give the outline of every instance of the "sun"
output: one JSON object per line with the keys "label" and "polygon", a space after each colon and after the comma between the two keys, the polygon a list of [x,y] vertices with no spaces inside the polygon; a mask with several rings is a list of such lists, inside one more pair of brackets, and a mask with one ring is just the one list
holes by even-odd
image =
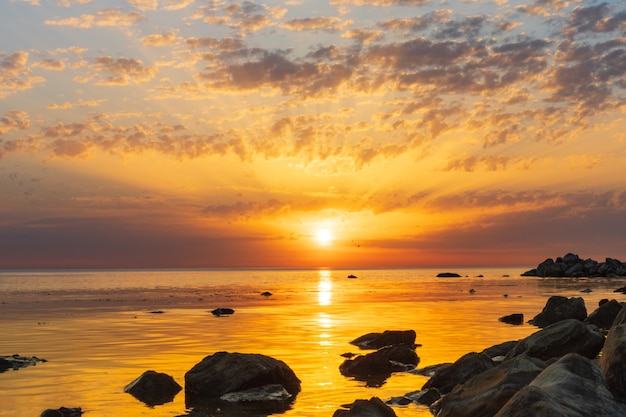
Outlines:
{"label": "sun", "polygon": [[321,229],[317,231],[317,241],[321,244],[325,245],[329,244],[332,240],[332,236],[331,232],[327,229]]}

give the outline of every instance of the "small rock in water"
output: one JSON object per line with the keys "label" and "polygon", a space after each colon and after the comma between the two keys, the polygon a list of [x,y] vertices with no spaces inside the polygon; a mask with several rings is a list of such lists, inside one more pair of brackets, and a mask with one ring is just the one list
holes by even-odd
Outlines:
{"label": "small rock in water", "polygon": [[469,290],[470,295],[471,294],[473,294],[477,291],[476,290],[472,288],[472,289]]}
{"label": "small rock in water", "polygon": [[235,312],[233,309],[229,308],[217,308],[213,310],[212,309],[211,313],[216,316],[229,315],[235,314],[233,313]]}
{"label": "small rock in water", "polygon": [[272,293],[268,291],[264,291],[266,292],[262,292],[260,295],[268,297],[272,295]]}
{"label": "small rock in water", "polygon": [[593,291],[589,288],[587,288],[582,290],[579,292],[586,293],[590,293]]}

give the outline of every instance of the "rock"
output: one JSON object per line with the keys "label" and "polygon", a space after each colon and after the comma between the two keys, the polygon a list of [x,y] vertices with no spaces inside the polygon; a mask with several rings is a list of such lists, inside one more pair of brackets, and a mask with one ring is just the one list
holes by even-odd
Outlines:
{"label": "rock", "polygon": [[449,272],[443,272],[437,274],[437,277],[461,277],[461,275],[457,273]]}
{"label": "rock", "polygon": [[425,405],[429,406],[442,397],[438,390],[434,388],[431,389],[415,391],[407,393],[400,397],[393,397],[388,403],[392,404],[401,405],[406,405],[412,403]]}
{"label": "rock", "polygon": [[333,413],[333,417],[396,417],[396,413],[379,398],[377,397],[373,397],[369,400],[357,400],[348,405],[343,405],[344,409],[338,409]]}
{"label": "rock", "polygon": [[419,363],[419,358],[415,351],[405,345],[397,345],[393,346],[387,346],[366,355],[361,355],[354,358],[345,360],[338,368],[343,376],[353,377],[358,380],[367,382],[369,386],[380,386],[394,372],[400,372],[412,369]]}
{"label": "rock", "polygon": [[181,391],[182,387],[169,375],[151,370],[148,370],[125,387],[123,391],[130,394],[140,401],[150,406],[159,405],[173,401],[174,397]]}
{"label": "rock", "polygon": [[272,293],[268,291],[264,291],[266,292],[262,292],[260,295],[267,297],[272,296]]}
{"label": "rock", "polygon": [[493,360],[496,360],[493,358],[503,357],[517,345],[518,341],[508,341],[490,347],[483,350],[482,352],[488,356]]}
{"label": "rock", "polygon": [[34,356],[32,357],[26,357],[15,354],[8,356],[0,356],[0,373],[9,370],[9,369],[16,370],[29,366],[34,366],[40,363],[47,362],[47,360],[38,358]]}
{"label": "rock", "polygon": [[524,315],[521,313],[516,313],[505,316],[503,316],[498,319],[499,321],[504,323],[516,325],[520,325],[524,323]]}
{"label": "rock", "polygon": [[40,415],[40,417],[80,417],[83,413],[81,407],[74,407],[70,408],[66,407],[61,407],[57,409],[48,409],[43,411]]}
{"label": "rock", "polygon": [[494,417],[523,417],[546,416],[581,417],[618,417],[626,415],[626,406],[614,401],[613,397],[604,385],[604,380],[601,369],[592,361],[578,354],[568,354],[542,371],[531,383],[514,395]]}
{"label": "rock", "polygon": [[215,316],[230,315],[234,314],[235,311],[231,308],[217,308],[213,310],[210,312]]}
{"label": "rock", "polygon": [[613,292],[618,292],[626,294],[626,286],[613,290],[615,291]]}
{"label": "rock", "polygon": [[590,259],[583,260],[574,254],[569,253],[562,257],[557,258],[556,261],[550,258],[541,263],[535,268],[525,272],[521,276],[558,277],[595,277],[599,276],[606,277],[617,277],[626,275],[626,264],[616,259],[610,258],[606,258],[605,262],[600,263],[597,261]]}
{"label": "rock", "polygon": [[544,360],[561,357],[569,353],[577,353],[582,355],[591,359],[595,358],[601,350],[604,343],[604,336],[595,326],[587,325],[580,321],[575,319],[566,319],[549,326],[532,334],[518,342],[514,348],[505,356],[505,360],[510,359],[525,352],[530,356]]}
{"label": "rock", "polygon": [[292,396],[281,384],[273,384],[260,387],[257,387],[242,391],[232,392],[222,395],[219,399],[229,402],[254,402],[277,401],[284,401],[290,399]]}
{"label": "rock", "polygon": [[276,384],[282,385],[288,393],[294,396],[301,391],[301,383],[293,371],[282,361],[260,354],[231,353],[222,351],[206,357],[185,374],[185,394],[187,406],[192,407],[208,402],[212,399],[218,399],[225,394],[240,391]]}
{"label": "rock", "polygon": [[529,323],[539,327],[545,327],[565,319],[572,319],[585,320],[587,313],[584,301],[582,298],[578,297],[567,298],[562,296],[551,296],[547,301],[547,302],[541,313],[537,314]]}
{"label": "rock", "polygon": [[592,324],[598,327],[598,328],[608,330],[612,325],[617,315],[623,307],[622,303],[619,303],[617,300],[613,299],[603,303],[583,321],[587,324]]}
{"label": "rock", "polygon": [[347,278],[353,279],[357,278],[357,276],[352,274],[351,274],[347,276],[349,277]]}
{"label": "rock", "polygon": [[484,353],[472,352],[464,355],[448,367],[444,367],[436,371],[434,375],[422,386],[422,390],[426,389],[435,388],[442,394],[447,394],[457,385],[462,384],[474,376],[489,369],[495,367],[495,363]]}
{"label": "rock", "polygon": [[432,406],[431,410],[439,417],[464,417],[479,416],[490,417],[497,413],[500,409],[514,394],[527,385],[549,365],[545,362],[525,355],[520,355],[493,368],[476,375],[462,385],[458,386]]}
{"label": "rock", "polygon": [[609,330],[600,360],[600,366],[604,374],[606,380],[605,384],[616,400],[622,403],[626,403],[626,325],[623,318],[626,314],[626,307],[623,307],[620,312],[620,316]]}
{"label": "rock", "polygon": [[362,349],[378,349],[385,346],[397,345],[402,344],[412,347],[415,345],[416,332],[413,330],[398,331],[394,330],[387,330],[382,333],[369,333],[352,340],[350,343],[359,347]]}

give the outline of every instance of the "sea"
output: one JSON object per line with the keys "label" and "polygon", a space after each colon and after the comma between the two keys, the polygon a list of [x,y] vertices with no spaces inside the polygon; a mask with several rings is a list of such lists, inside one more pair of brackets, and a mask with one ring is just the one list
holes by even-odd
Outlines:
{"label": "sea", "polygon": [[[150,407],[124,391],[124,387],[148,369],[169,374],[184,388],[184,374],[205,357],[220,351],[263,354],[285,362],[301,380],[302,388],[287,410],[276,415],[312,417],[331,417],[336,410],[356,400],[377,397],[385,401],[420,389],[429,378],[413,372],[397,372],[376,386],[345,376],[338,371],[346,353],[367,354],[349,342],[362,335],[387,330],[415,330],[419,368],[457,360],[462,356],[506,341],[518,340],[540,330],[526,322],[540,312],[551,295],[583,298],[590,314],[602,299],[625,301],[626,295],[613,291],[626,285],[625,278],[542,278],[521,276],[529,267],[457,267],[446,269],[259,269],[146,270],[68,270],[0,271],[0,357],[15,354],[46,359],[37,365],[0,373],[0,416],[39,416],[44,409],[79,406],[86,417],[184,416],[189,413],[182,390],[171,402]],[[397,416],[432,416],[426,405],[391,405]],[[526,323],[519,325],[504,324],[499,317],[522,312]],[[235,314],[216,316],[210,312],[216,308],[233,308]],[[438,278],[439,272],[455,272],[460,277]]]}

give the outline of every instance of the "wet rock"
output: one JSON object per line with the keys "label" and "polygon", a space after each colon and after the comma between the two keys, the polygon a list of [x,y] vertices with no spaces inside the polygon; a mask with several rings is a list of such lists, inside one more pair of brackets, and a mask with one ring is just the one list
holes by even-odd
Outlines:
{"label": "wet rock", "polygon": [[624,322],[624,316],[626,316],[626,307],[623,307],[615,321],[617,321],[609,330],[600,360],[600,365],[606,380],[606,386],[618,402],[626,403],[626,325]]}
{"label": "wet rock", "polygon": [[218,399],[225,394],[276,384],[282,385],[288,393],[294,396],[301,391],[301,383],[293,371],[283,362],[265,355],[222,352],[218,352],[206,357],[185,374],[185,395],[187,406],[192,407],[209,402],[213,399]]}
{"label": "wet rock", "polygon": [[504,323],[516,325],[520,325],[524,323],[524,315],[521,313],[516,313],[505,316],[503,316],[498,319],[499,321]]}
{"label": "wet rock", "polygon": [[290,399],[292,396],[281,384],[273,384],[260,387],[257,387],[242,391],[232,392],[222,395],[219,399],[229,402],[255,402],[278,401],[284,401]]}
{"label": "wet rock", "polygon": [[575,319],[567,319],[556,323],[534,333],[518,342],[514,348],[505,356],[505,360],[512,358],[525,352],[530,356],[544,360],[561,357],[569,353],[577,353],[591,359],[595,358],[601,350],[604,343],[604,336],[595,326],[587,325],[580,321]]}
{"label": "wet rock", "polygon": [[444,367],[436,371],[432,377],[423,385],[422,390],[433,388],[437,389],[442,394],[448,394],[456,386],[464,383],[472,377],[491,368],[495,367],[495,363],[484,353],[472,352],[464,355],[452,364],[450,366]]}
{"label": "wet rock", "polygon": [[517,345],[518,341],[508,341],[490,347],[483,350],[482,352],[488,356],[493,360],[496,358],[504,357],[509,352]]}
{"label": "wet rock", "polygon": [[614,299],[603,303],[587,317],[584,321],[587,324],[592,324],[598,327],[598,328],[608,330],[612,325],[615,319],[622,308],[623,304]]}
{"label": "wet rock", "polygon": [[594,362],[578,354],[568,354],[542,371],[530,384],[522,389],[507,402],[494,417],[531,417],[535,416],[600,417],[617,417],[626,415],[626,406],[616,402],[611,394],[604,385],[604,378],[600,369]]}
{"label": "wet rock", "polygon": [[471,417],[475,416],[490,417],[497,413],[500,409],[514,394],[527,385],[549,365],[545,362],[525,355],[520,355],[493,368],[476,375],[455,389],[432,406],[431,410],[439,417]]}
{"label": "wet rock", "polygon": [[437,277],[452,278],[461,277],[461,275],[457,273],[449,272],[442,272],[437,274]]}
{"label": "wet rock", "polygon": [[578,297],[567,298],[562,296],[551,296],[547,301],[547,302],[541,313],[537,314],[529,323],[539,327],[545,327],[565,319],[570,319],[585,320],[587,313],[584,301],[582,298]]}
{"label": "wet rock", "polygon": [[333,413],[333,417],[396,417],[396,413],[379,398],[377,397],[373,397],[369,400],[357,400],[348,405],[342,405],[343,409],[338,409]]}
{"label": "wet rock", "polygon": [[159,405],[173,401],[174,397],[181,391],[182,387],[169,375],[151,370],[148,370],[125,387],[123,391],[130,394],[140,401],[150,406]]}
{"label": "wet rock", "polygon": [[412,369],[418,364],[420,359],[414,350],[405,345],[397,345],[383,347],[376,351],[363,355],[356,356],[354,359],[347,359],[340,365],[339,369],[342,375],[354,378],[358,380],[367,382],[369,386],[380,386],[394,372],[400,372]]}
{"label": "wet rock", "polygon": [[40,363],[47,362],[47,360],[38,358],[34,356],[32,357],[26,357],[16,354],[8,356],[0,356],[0,373],[9,370],[17,370],[29,366],[34,366]]}
{"label": "wet rock", "polygon": [[80,417],[83,413],[81,407],[74,407],[70,408],[66,407],[61,407],[57,409],[47,409],[43,411],[40,415],[40,417]]}
{"label": "wet rock", "polygon": [[216,316],[229,315],[235,314],[234,313],[235,311],[231,308],[217,308],[213,310],[212,309],[211,313]]}
{"label": "wet rock", "polygon": [[416,332],[413,330],[387,330],[382,333],[369,333],[352,340],[350,343],[359,347],[362,349],[378,349],[386,346],[397,345],[406,345],[412,348],[415,344]]}
{"label": "wet rock", "polygon": [[264,291],[266,292],[262,292],[260,295],[267,297],[272,296],[272,293],[268,291]]}
{"label": "wet rock", "polygon": [[395,397],[391,399],[388,403],[392,404],[401,405],[406,405],[412,403],[425,405],[429,406],[441,398],[441,395],[437,389],[433,388],[430,389],[415,391],[407,393],[400,397]]}

